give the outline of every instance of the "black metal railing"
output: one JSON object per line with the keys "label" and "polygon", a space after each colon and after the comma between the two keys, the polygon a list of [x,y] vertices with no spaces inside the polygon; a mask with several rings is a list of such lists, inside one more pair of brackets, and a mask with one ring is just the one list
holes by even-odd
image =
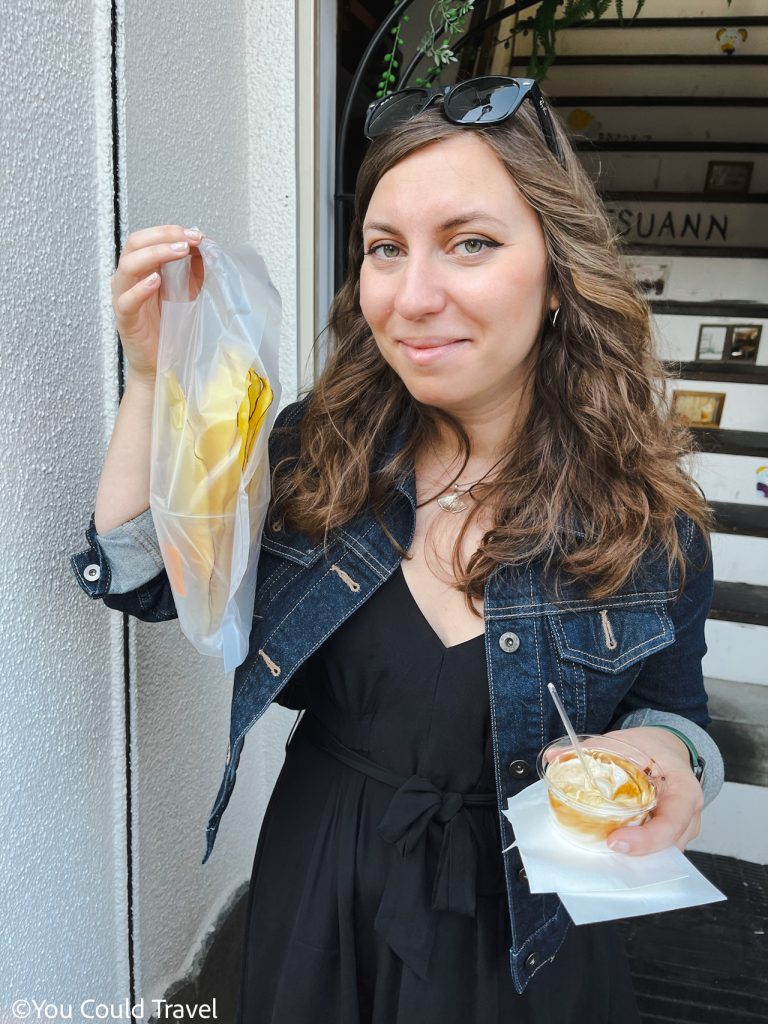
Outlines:
{"label": "black metal railing", "polygon": [[[350,121],[371,61],[387,33],[413,4],[416,0],[402,0],[384,19],[373,35],[356,69],[346,97],[338,127],[335,158],[334,218],[334,291],[338,290],[345,276],[347,239],[353,201],[353,183],[348,183],[347,166]],[[517,0],[468,30],[451,48],[457,54],[484,34],[489,28],[514,14],[534,6],[539,0]],[[398,88],[405,88],[424,57],[423,53],[417,52],[399,77]]]}

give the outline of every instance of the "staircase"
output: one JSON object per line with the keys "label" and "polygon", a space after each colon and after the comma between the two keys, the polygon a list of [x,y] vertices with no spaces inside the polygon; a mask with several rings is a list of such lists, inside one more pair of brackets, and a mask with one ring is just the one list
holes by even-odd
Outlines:
{"label": "staircase", "polygon": [[[558,33],[558,58],[542,85],[562,122],[568,127],[581,159],[604,198],[634,268],[651,301],[660,353],[673,377],[671,391],[704,393],[720,421],[692,427],[699,452],[688,466],[717,514],[713,548],[716,585],[707,627],[708,652],[704,661],[716,737],[726,759],[726,802],[730,784],[755,790],[755,813],[765,814],[768,771],[763,752],[768,734],[768,326],[768,5],[758,0],[662,0],[649,0],[631,28],[609,18]],[[509,50],[497,45],[488,73],[525,74],[531,38],[518,35]],[[760,840],[752,831],[744,836],[744,850],[763,863],[768,862],[768,830]],[[497,39],[508,37],[514,18],[497,25]]]}

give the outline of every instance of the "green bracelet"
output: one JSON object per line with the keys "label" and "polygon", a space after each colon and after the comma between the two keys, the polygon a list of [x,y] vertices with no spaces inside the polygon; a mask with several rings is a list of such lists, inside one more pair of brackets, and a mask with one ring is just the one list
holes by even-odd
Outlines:
{"label": "green bracelet", "polygon": [[697,750],[693,743],[684,733],[677,729],[668,725],[660,723],[648,723],[653,726],[666,729],[674,734],[685,744],[689,751],[692,770],[698,775],[701,767],[700,758]]}

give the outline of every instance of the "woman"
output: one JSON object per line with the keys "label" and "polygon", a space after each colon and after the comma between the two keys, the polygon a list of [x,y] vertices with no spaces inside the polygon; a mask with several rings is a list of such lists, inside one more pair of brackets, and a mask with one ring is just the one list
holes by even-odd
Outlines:
{"label": "woman", "polygon": [[[330,311],[333,351],[313,390],[281,413],[269,440],[274,494],[263,539],[250,653],[236,673],[225,774],[209,821],[206,860],[232,789],[246,733],[272,701],[303,710],[262,825],[251,882],[240,1008],[242,1024],[638,1021],[626,959],[612,924],[574,928],[557,897],[531,894],[503,807],[527,783],[538,749],[563,731],[545,688],[554,680],[579,732],[618,732],[663,767],[668,787],[652,822],[611,834],[613,848],[638,855],[695,838],[704,800],[698,775],[704,753],[708,800],[722,780],[720,755],[702,728],[709,723],[700,667],[712,584],[707,505],[677,461],[689,442],[664,407],[648,306],[637,296],[594,188],[530,82],[509,79],[501,89],[482,80],[451,93],[389,99],[367,121],[373,143],[359,172],[347,278]],[[146,277],[184,241],[183,229],[170,225],[131,234],[113,279],[116,318],[131,372],[102,475],[86,550],[72,559],[82,587],[111,606],[154,621],[176,614],[147,509],[149,430],[157,337],[157,284]]]}

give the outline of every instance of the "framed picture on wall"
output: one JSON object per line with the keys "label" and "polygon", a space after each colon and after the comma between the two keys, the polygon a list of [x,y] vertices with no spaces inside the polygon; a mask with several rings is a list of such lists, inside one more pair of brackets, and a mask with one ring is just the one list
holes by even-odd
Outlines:
{"label": "framed picture on wall", "polygon": [[728,335],[728,325],[714,325],[702,324],[699,328],[699,334],[696,355],[696,360],[722,360]]}
{"label": "framed picture on wall", "polygon": [[704,187],[704,193],[733,193],[743,194],[748,193],[754,165],[753,161],[730,161],[717,160],[708,162],[707,171]]}
{"label": "framed picture on wall", "polygon": [[756,362],[762,329],[762,325],[739,325],[732,328],[729,344],[729,351],[725,358],[729,361],[736,361],[750,363]]}
{"label": "framed picture on wall", "polygon": [[630,263],[630,269],[636,285],[647,298],[658,299],[664,297],[667,289],[671,264],[663,262]]}
{"label": "framed picture on wall", "polygon": [[695,361],[722,361],[746,363],[756,363],[762,331],[762,324],[700,324]]}
{"label": "framed picture on wall", "polygon": [[702,392],[677,390],[673,393],[672,402],[672,412],[675,418],[687,426],[696,427],[716,428],[720,425],[726,394],[722,393]]}

